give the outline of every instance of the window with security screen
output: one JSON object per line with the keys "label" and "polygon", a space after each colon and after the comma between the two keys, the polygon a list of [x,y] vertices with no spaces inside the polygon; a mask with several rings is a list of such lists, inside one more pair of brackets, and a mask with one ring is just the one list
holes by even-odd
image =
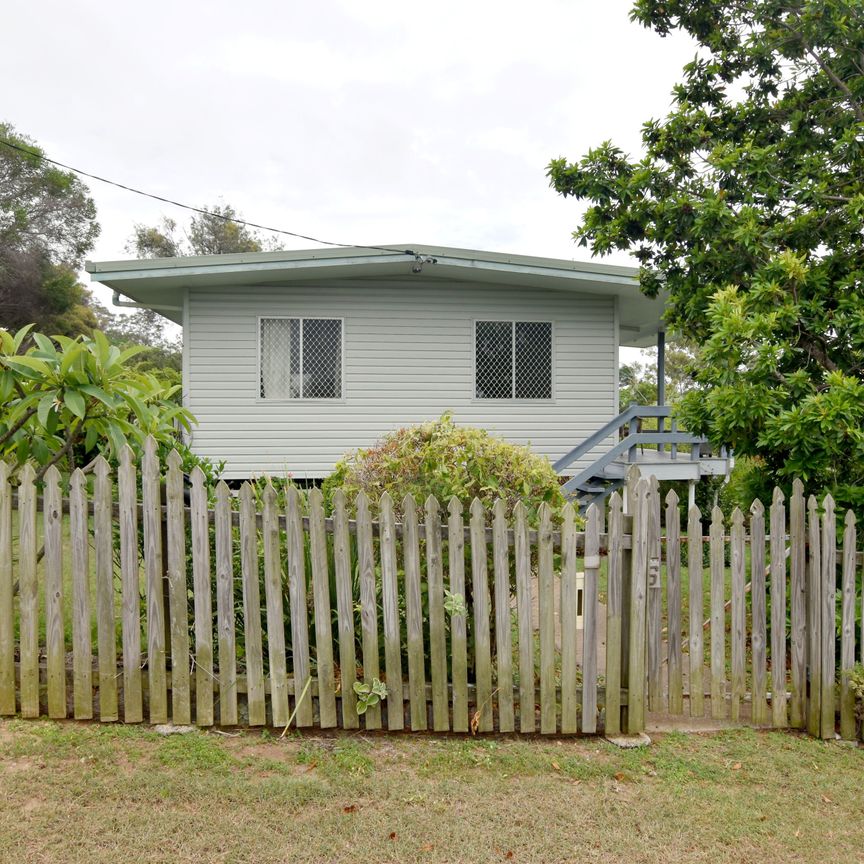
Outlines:
{"label": "window with security screen", "polygon": [[308,318],[261,318],[260,323],[260,398],[279,400],[294,399],[338,399],[342,397],[342,321],[338,319]]}
{"label": "window with security screen", "polygon": [[475,327],[475,396],[479,399],[552,399],[552,322],[477,321]]}

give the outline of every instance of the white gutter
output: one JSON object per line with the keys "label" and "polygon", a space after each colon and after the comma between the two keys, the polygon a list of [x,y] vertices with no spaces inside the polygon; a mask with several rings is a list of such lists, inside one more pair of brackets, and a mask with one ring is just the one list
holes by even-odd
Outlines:
{"label": "white gutter", "polygon": [[183,311],[183,306],[157,305],[140,303],[135,301],[123,300],[120,299],[121,295],[118,290],[114,290],[112,297],[112,305],[116,307],[140,309],[149,309],[157,312],[161,310],[166,311]]}

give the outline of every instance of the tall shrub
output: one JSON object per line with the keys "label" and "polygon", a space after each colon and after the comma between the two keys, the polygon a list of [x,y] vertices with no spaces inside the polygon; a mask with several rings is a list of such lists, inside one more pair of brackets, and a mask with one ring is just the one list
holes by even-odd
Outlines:
{"label": "tall shrub", "polygon": [[375,502],[387,490],[399,509],[406,494],[411,494],[420,505],[431,494],[445,507],[452,496],[458,498],[467,510],[475,496],[488,508],[500,497],[510,511],[520,499],[527,508],[530,520],[535,521],[540,505],[545,502],[558,511],[565,503],[559,480],[548,460],[531,452],[529,447],[512,444],[477,428],[458,426],[446,412],[438,420],[396,430],[386,435],[370,448],[355,450],[344,457],[324,484],[325,501],[329,504],[335,488],[343,488],[351,501],[362,490]]}

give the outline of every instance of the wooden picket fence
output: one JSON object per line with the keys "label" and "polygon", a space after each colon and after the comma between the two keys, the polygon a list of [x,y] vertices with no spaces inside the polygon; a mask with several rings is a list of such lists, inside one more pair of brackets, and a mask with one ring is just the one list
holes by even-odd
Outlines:
{"label": "wooden picket fence", "polygon": [[[224,482],[209,490],[200,468],[185,478],[177,452],[161,467],[152,438],[138,467],[127,448],[115,473],[101,457],[92,466],[92,479],[77,469],[65,483],[53,467],[38,481],[31,465],[14,476],[0,462],[0,714],[174,724],[276,726],[557,734],[640,732],[653,712],[683,713],[779,727],[791,725],[824,737],[834,736],[836,707],[843,737],[857,734],[848,676],[856,657],[855,520],[847,514],[841,558],[842,619],[839,705],[835,705],[835,627],[837,572],[834,507],[829,497],[821,510],[796,482],[788,520],[780,492],[771,504],[767,534],[763,505],[755,502],[748,521],[736,510],[726,537],[721,511],[714,509],[709,534],[710,596],[704,599],[702,514],[692,509],[683,535],[677,496],[670,492],[663,515],[656,481],[630,476],[625,496],[612,495],[606,512],[590,507],[582,531],[572,505],[557,518],[544,504],[533,527],[521,502],[509,514],[501,501],[489,513],[475,500],[467,516],[455,498],[443,512],[433,497],[419,505],[409,495],[397,508],[386,493],[374,506],[363,494],[351,503],[338,491],[327,514],[320,491],[288,488],[281,500],[269,484],[258,499],[250,483],[233,494]],[[363,710],[366,689],[379,680],[386,685],[386,699]],[[703,643],[707,598],[709,665]],[[684,600],[689,610],[689,626],[681,620]]]}

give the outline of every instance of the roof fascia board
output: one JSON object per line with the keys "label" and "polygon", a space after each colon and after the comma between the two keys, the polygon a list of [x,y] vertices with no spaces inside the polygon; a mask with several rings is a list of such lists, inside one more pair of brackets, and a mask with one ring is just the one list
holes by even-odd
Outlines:
{"label": "roof fascia board", "polygon": [[[339,258],[256,261],[216,264],[154,266],[132,269],[121,268],[110,270],[101,267],[116,266],[121,262],[107,262],[103,265],[88,262],[87,269],[95,280],[105,282],[197,276],[309,271],[367,265],[382,265],[393,266],[407,263],[403,256],[390,255],[370,256],[365,255]],[[446,267],[549,278],[634,286],[638,283],[635,275],[539,264],[516,262],[499,262],[473,258],[442,256],[438,255],[436,264],[423,264],[427,268]]]}

